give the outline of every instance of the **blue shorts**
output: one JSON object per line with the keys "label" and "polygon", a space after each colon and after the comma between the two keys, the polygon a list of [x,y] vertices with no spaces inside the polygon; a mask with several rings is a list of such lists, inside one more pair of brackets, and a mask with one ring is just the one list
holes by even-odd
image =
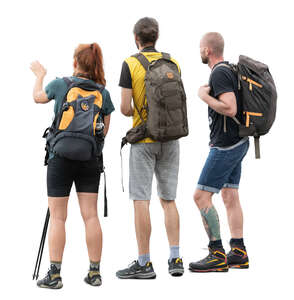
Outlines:
{"label": "blue shorts", "polygon": [[247,152],[249,147],[249,139],[239,142],[236,146],[228,147],[227,149],[223,148],[213,147],[210,150],[208,157],[204,166],[198,182],[197,189],[198,189],[214,193],[218,193],[223,188],[234,188],[238,189],[241,175],[241,163]]}

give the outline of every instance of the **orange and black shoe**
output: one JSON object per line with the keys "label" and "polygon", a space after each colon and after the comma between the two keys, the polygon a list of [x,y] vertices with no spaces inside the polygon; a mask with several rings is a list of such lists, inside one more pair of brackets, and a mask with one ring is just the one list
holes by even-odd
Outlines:
{"label": "orange and black shoe", "polygon": [[227,255],[228,264],[229,268],[248,269],[249,267],[249,261],[247,253],[245,246],[234,246],[234,244],[231,248],[231,250]]}
{"label": "orange and black shoe", "polygon": [[197,262],[193,262],[189,264],[189,270],[193,272],[228,272],[227,255],[226,257],[225,250],[222,248],[213,249],[209,248],[209,255],[203,259]]}

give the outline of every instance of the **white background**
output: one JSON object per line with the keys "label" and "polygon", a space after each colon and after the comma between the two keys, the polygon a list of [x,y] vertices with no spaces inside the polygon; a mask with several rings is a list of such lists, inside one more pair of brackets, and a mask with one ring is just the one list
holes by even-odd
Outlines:
{"label": "white background", "polygon": [[[22,297],[33,299],[67,299],[71,298],[128,299],[177,299],[187,297],[202,299],[244,299],[248,297],[290,299],[293,279],[293,147],[293,10],[290,6],[291,1],[126,1],[27,1],[1,1],[1,44],[0,48],[1,106],[1,152],[0,253],[1,299],[14,299]],[[102,184],[99,208],[104,235],[103,257],[101,265],[103,284],[99,289],[88,286],[82,280],[88,269],[88,262],[83,225],[74,190],[69,203],[69,214],[67,224],[67,240],[62,269],[64,288],[59,291],[38,289],[31,278],[36,257],[47,207],[46,198],[46,169],[43,165],[44,150],[43,130],[50,124],[53,113],[53,103],[46,105],[36,105],[32,98],[34,77],[29,68],[30,62],[37,59],[48,69],[45,85],[57,76],[72,75],[72,53],[78,44],[98,42],[103,49],[107,84],[116,110],[112,116],[111,125],[104,152],[108,183],[109,217],[103,219]],[[120,91],[118,84],[121,66],[124,59],[137,51],[132,34],[133,25],[140,17],[151,16],[159,20],[160,34],[157,49],[171,53],[180,63],[188,100],[190,135],[181,140],[181,162],[177,200],[181,221],[181,251],[187,271],[182,278],[171,278],[167,271],[168,247],[161,208],[157,198],[155,183],[151,206],[152,225],[151,256],[157,276],[157,280],[149,281],[120,280],[115,277],[115,272],[137,258],[132,205],[128,198],[128,192],[122,193],[120,182],[120,140],[131,125],[131,120],[122,116],[119,111]],[[219,31],[225,38],[225,59],[236,62],[239,54],[244,54],[268,64],[276,82],[278,93],[278,107],[276,121],[270,133],[261,140],[261,160],[255,160],[253,142],[243,165],[243,173],[240,190],[245,220],[244,236],[250,257],[250,270],[231,270],[225,274],[192,274],[187,269],[188,263],[206,255],[207,238],[199,214],[191,198],[208,152],[208,134],[207,107],[197,96],[198,87],[208,81],[209,68],[202,64],[199,55],[199,39],[207,31]],[[220,196],[214,196],[214,202],[221,218],[221,230],[225,248],[229,249],[228,242],[230,238],[224,207]],[[40,277],[44,275],[48,266],[48,252],[46,243]],[[125,181],[128,185],[128,146],[124,149]]]}

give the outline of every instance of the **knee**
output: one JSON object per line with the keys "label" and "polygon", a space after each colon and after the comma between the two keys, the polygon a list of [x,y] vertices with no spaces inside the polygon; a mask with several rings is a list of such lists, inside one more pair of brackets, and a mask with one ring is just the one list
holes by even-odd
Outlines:
{"label": "knee", "polygon": [[55,211],[50,211],[50,220],[53,222],[60,222],[65,223],[67,218],[67,213],[65,212],[58,212],[54,210]]}
{"label": "knee", "polygon": [[164,210],[171,209],[169,208],[173,208],[177,205],[175,205],[175,201],[173,200],[165,200],[161,198],[160,197],[160,202],[163,209]]}
{"label": "knee", "polygon": [[82,217],[85,224],[89,222],[94,219],[98,218],[98,215],[96,210],[92,210],[94,211],[85,211],[87,212],[81,211],[81,213]]}
{"label": "knee", "polygon": [[204,207],[206,207],[209,202],[210,197],[206,197],[206,195],[200,190],[196,190],[196,192],[195,192],[193,197],[194,199],[194,201],[198,208],[200,209]]}
{"label": "knee", "polygon": [[148,200],[135,200],[133,201],[135,210],[149,210],[150,201]]}
{"label": "knee", "polygon": [[237,203],[238,199],[237,195],[236,194],[237,191],[230,189],[223,189],[221,193],[222,193],[222,198],[225,206],[228,208],[232,207]]}

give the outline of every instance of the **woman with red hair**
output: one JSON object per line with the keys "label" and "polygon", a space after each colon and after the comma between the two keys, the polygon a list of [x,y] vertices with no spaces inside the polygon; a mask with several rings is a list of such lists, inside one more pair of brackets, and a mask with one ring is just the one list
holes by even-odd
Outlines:
{"label": "woman with red hair", "polygon": [[[57,289],[63,286],[60,274],[62,259],[65,243],[65,223],[67,215],[67,206],[70,192],[73,182],[75,183],[81,214],[84,221],[86,234],[86,240],[90,264],[89,271],[85,279],[86,283],[95,286],[101,286],[100,263],[102,248],[102,233],[97,211],[97,204],[100,175],[99,167],[100,163],[96,157],[90,160],[86,161],[71,160],[57,155],[52,152],[49,155],[47,174],[48,203],[50,212],[49,242],[50,268],[46,276],[37,282],[38,287]],[[109,129],[110,119],[110,115],[114,109],[109,92],[104,88],[106,84],[104,74],[102,52],[98,44],[94,43],[92,44],[82,44],[77,47],[74,53],[74,60],[73,65],[74,71],[73,76],[69,77],[69,80],[74,83],[85,83],[96,84],[100,89],[103,101],[98,123],[104,123],[103,133],[105,137]],[[54,111],[57,116],[62,110],[64,99],[68,91],[68,82],[62,78],[58,78],[52,81],[43,90],[43,81],[46,74],[46,70],[37,60],[31,64],[31,69],[36,76],[36,80],[33,92],[33,97],[36,103],[47,103],[54,98],[55,102]]]}

